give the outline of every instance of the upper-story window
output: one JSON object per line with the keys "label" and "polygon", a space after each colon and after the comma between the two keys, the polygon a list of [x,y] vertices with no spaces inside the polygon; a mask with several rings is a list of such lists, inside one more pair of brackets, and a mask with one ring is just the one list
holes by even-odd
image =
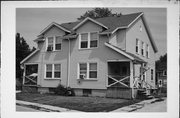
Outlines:
{"label": "upper-story window", "polygon": [[138,39],[136,39],[136,53],[139,54],[141,52],[139,51],[140,49],[139,50],[140,40]]}
{"label": "upper-story window", "polygon": [[81,35],[81,41],[80,45],[82,45],[79,47],[84,48],[88,48],[88,33],[84,33],[82,34]]}
{"label": "upper-story window", "polygon": [[53,44],[54,46],[54,41],[53,37],[48,37],[47,40],[47,51],[53,51],[53,46],[54,48]]}
{"label": "upper-story window", "polygon": [[149,46],[147,43],[146,48],[146,57],[149,58],[150,57]]}
{"label": "upper-story window", "polygon": [[141,42],[141,55],[144,56],[145,56],[145,43],[143,42]]}
{"label": "upper-story window", "polygon": [[82,49],[93,48],[98,47],[98,32],[91,32],[87,33],[81,33],[80,36],[80,49]]}
{"label": "upper-story window", "polygon": [[154,71],[155,70],[151,69],[151,80],[153,80],[154,76],[153,78],[154,72]]}
{"label": "upper-story window", "polygon": [[47,40],[47,46],[46,50],[49,51],[54,51],[61,50],[61,45],[62,41],[61,36],[56,36],[54,37],[48,37]]}
{"label": "upper-story window", "polygon": [[96,32],[92,33],[90,33],[90,48],[95,47],[97,47],[98,41],[98,33]]}
{"label": "upper-story window", "polygon": [[141,42],[141,55],[144,55],[144,51],[143,48],[144,42]]}
{"label": "upper-story window", "polygon": [[61,50],[61,42],[62,40],[60,36],[56,36],[58,37],[55,37],[55,50]]}

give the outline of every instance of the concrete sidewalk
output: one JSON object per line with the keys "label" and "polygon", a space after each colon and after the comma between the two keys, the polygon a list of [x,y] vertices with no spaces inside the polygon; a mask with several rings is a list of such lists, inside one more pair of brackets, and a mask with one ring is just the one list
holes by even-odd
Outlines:
{"label": "concrete sidewalk", "polygon": [[[131,105],[117,109],[111,112],[134,112],[132,111],[137,112],[135,111],[139,112],[142,111],[142,112],[146,111],[147,112],[151,112],[150,109],[150,106],[153,110],[156,106],[155,105],[159,106],[157,105],[160,105],[156,103],[164,102],[162,103],[166,105],[166,98],[163,98],[162,97],[163,101],[158,101],[161,99],[157,98],[152,98],[154,99],[146,100],[145,100],[141,102]],[[150,110],[147,110],[148,107],[149,109]],[[145,108],[146,108],[146,110],[144,110]],[[158,112],[158,111],[156,108],[157,112]],[[164,112],[166,111],[165,109]]]}
{"label": "concrete sidewalk", "polygon": [[74,110],[58,107],[57,107],[49,105],[45,105],[37,103],[28,102],[24,101],[16,100],[16,105],[26,107],[32,108],[36,109],[40,111],[51,112],[81,112],[79,111]]}

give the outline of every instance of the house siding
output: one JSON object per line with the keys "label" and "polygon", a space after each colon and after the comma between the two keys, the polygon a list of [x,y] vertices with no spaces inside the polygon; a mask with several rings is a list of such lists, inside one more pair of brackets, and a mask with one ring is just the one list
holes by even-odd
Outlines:
{"label": "house siding", "polygon": [[111,44],[120,48],[124,50],[125,50],[126,46],[125,44],[126,42],[126,30],[122,29],[124,30],[119,30],[110,36],[109,40],[109,44],[110,42]]}
{"label": "house siding", "polygon": [[[147,71],[146,76],[147,79],[146,79],[148,83],[155,87],[155,60],[154,62],[155,58],[155,53],[153,49],[149,38],[146,30],[142,19],[140,17],[139,20],[138,20],[127,30],[126,35],[126,51],[136,55],[137,56],[141,58],[147,62],[148,62],[148,67],[149,67],[154,70],[153,79],[152,81],[151,78],[151,71],[149,70]],[[149,45],[150,54],[150,58],[145,57],[140,54],[136,54],[135,50],[136,46],[136,38],[140,39],[139,40],[144,42]],[[142,27],[142,31],[140,31],[140,26]]]}
{"label": "house siding", "polygon": [[[40,85],[42,87],[56,87],[60,83],[64,85],[68,84],[67,83],[67,68],[68,50],[68,42],[64,40],[62,40],[62,42],[61,46],[62,46],[60,51],[47,52],[46,49],[46,41],[38,43],[38,48],[41,50],[34,55],[28,60],[27,59],[26,63],[39,63],[38,70],[38,85]],[[46,79],[45,76],[45,65],[47,64],[61,64],[61,79]],[[50,28],[44,35],[45,39],[48,37],[55,36],[60,36],[66,34],[62,30],[54,26],[55,27]]]}
{"label": "house siding", "polygon": [[[98,89],[106,89],[107,76],[108,72],[107,61],[110,60],[130,60],[125,57],[121,55],[113,50],[105,46],[104,43],[109,41],[108,37],[106,36],[100,36],[99,39],[98,47],[93,49],[79,49],[79,36],[76,40],[72,40],[71,43],[71,59],[70,78],[70,86],[73,88],[79,88]],[[97,66],[98,70],[97,75],[97,80],[83,80],[79,83],[77,79],[78,79],[78,64],[82,62],[97,62]],[[98,25],[87,22],[87,23],[80,27],[77,31],[77,33],[88,32],[101,31],[102,29]]]}

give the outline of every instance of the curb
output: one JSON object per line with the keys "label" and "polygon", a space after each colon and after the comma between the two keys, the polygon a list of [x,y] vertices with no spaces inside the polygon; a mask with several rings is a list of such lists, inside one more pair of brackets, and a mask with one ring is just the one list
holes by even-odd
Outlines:
{"label": "curb", "polygon": [[[153,104],[156,100],[157,102],[158,98],[153,98],[155,99],[145,100],[138,103],[136,103],[132,105],[127,106],[117,109],[111,112],[132,112],[142,108],[146,105],[151,104]],[[164,99],[164,98],[163,97],[163,99]]]}
{"label": "curb", "polygon": [[74,110],[58,107],[57,107],[49,105],[45,105],[37,103],[28,102],[24,101],[16,100],[16,104],[20,106],[32,107],[35,108],[39,109],[40,111],[53,112],[81,112],[79,111]]}

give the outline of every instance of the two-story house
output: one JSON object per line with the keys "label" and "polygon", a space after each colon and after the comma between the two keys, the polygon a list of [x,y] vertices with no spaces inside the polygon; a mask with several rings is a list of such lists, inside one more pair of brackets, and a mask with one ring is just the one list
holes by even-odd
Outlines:
{"label": "two-story house", "polygon": [[38,46],[36,50],[21,62],[21,63],[24,68],[23,85],[24,90],[35,90],[41,92],[49,92],[60,84],[73,88],[76,95],[103,96],[121,98],[135,98],[138,90],[143,88],[150,89],[155,89],[155,60],[154,58],[157,48],[151,34],[147,23],[144,16],[144,13],[140,12],[141,13],[135,13],[123,15],[116,17],[107,17],[92,19],[88,17],[81,21],[58,24],[54,22],[49,25],[43,30],[40,33],[35,41]]}

